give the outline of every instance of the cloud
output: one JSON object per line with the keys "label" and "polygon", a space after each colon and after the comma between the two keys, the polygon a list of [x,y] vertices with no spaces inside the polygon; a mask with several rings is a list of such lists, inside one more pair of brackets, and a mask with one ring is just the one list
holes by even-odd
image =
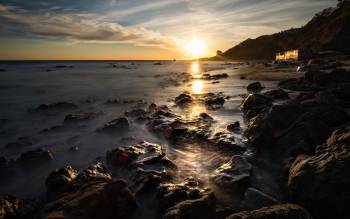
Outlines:
{"label": "cloud", "polygon": [[37,13],[17,7],[4,5],[0,4],[0,18],[4,19],[10,22],[22,25],[28,28],[31,33],[36,35],[48,37],[60,37],[68,40],[82,42],[113,43],[129,43],[141,46],[152,46],[169,49],[175,49],[177,44],[177,40],[171,37],[165,36],[157,32],[148,30],[140,27],[126,27],[121,25],[117,22],[112,21],[106,17],[97,15],[92,13],[56,13],[53,11],[42,13]]}

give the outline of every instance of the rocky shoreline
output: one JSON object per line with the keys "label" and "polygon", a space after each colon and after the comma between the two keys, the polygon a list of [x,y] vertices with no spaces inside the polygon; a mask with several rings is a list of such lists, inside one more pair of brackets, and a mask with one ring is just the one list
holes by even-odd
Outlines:
{"label": "rocky shoreline", "polygon": [[[350,183],[350,117],[348,113],[350,105],[350,73],[347,64],[333,60],[313,61],[304,66],[306,70],[302,77],[280,81],[277,89],[265,91],[259,82],[250,84],[241,106],[247,128],[243,130],[238,122],[233,123],[224,131],[215,132],[211,128],[215,120],[207,112],[190,119],[182,116],[173,111],[167,106],[152,104],[125,112],[125,116],[115,119],[96,129],[96,133],[103,133],[109,135],[128,131],[130,123],[144,124],[151,133],[170,142],[171,147],[184,147],[188,145],[199,145],[201,149],[218,152],[220,156],[208,174],[209,180],[189,175],[178,164],[169,158],[166,148],[162,145],[135,139],[126,139],[126,144],[105,152],[105,163],[97,162],[80,172],[71,166],[65,166],[52,172],[46,179],[46,197],[41,200],[26,200],[7,195],[0,198],[0,218],[43,218],[47,219],[70,218],[163,218],[167,219],[218,218],[240,219],[277,218],[349,218],[350,214],[347,208],[350,197],[348,187]],[[217,109],[223,106],[228,97],[221,93],[212,93],[200,94],[182,93],[174,100],[174,104],[183,109],[199,102],[209,109]],[[53,159],[53,155],[48,151],[41,149],[24,153],[17,160],[0,159],[0,173],[6,177],[18,165],[26,166]],[[47,104],[32,110],[43,112],[77,107],[69,103]],[[97,117],[99,113],[66,116],[65,125]],[[227,75],[205,75],[204,80],[212,80],[225,79]],[[243,133],[245,145],[240,144],[235,137],[235,133]]]}

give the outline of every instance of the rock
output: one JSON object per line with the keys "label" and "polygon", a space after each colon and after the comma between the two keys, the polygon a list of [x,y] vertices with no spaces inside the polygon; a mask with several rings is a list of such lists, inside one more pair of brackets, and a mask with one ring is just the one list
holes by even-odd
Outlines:
{"label": "rock", "polygon": [[259,94],[249,94],[247,98],[243,101],[241,105],[241,109],[247,118],[252,118],[256,116],[263,110],[266,108],[271,106],[272,104],[272,99],[263,95]]}
{"label": "rock", "polygon": [[236,144],[235,139],[232,133],[225,131],[221,131],[216,133],[215,133],[209,140],[214,143],[216,147],[220,149],[221,151],[237,153],[242,153],[245,149],[241,146]]}
{"label": "rock", "polygon": [[244,195],[243,206],[244,209],[253,210],[261,208],[266,206],[270,206],[274,205],[279,204],[279,201],[269,195],[266,194],[254,188],[249,188],[245,191]]}
{"label": "rock", "polygon": [[208,93],[203,96],[203,100],[206,106],[214,109],[219,108],[223,106],[225,102],[225,98],[222,95],[222,93]]}
{"label": "rock", "polygon": [[48,104],[43,104],[36,108],[35,111],[41,111],[58,110],[65,110],[76,109],[77,107],[78,106],[72,103],[66,102],[58,102],[46,105]]}
{"label": "rock", "polygon": [[250,183],[250,178],[251,174],[252,166],[243,156],[236,155],[231,158],[231,160],[224,164],[214,171],[216,172],[211,176],[210,181],[219,186],[223,189],[235,193],[236,195],[243,194],[245,190],[249,187]]}
{"label": "rock", "polygon": [[118,168],[119,167],[129,167],[133,168],[138,166],[151,165],[158,165],[161,167],[172,167],[176,166],[172,162],[165,157],[165,150],[162,146],[143,141],[135,145],[122,147],[117,148],[113,150],[107,152],[106,157],[108,163],[114,167]]}
{"label": "rock", "polygon": [[187,200],[180,203],[168,209],[167,210],[163,217],[163,219],[190,219],[194,218],[209,219],[215,218],[216,212],[216,202],[215,197],[213,193],[208,193],[210,194],[206,195],[199,199],[191,200]]}
{"label": "rock", "polygon": [[112,134],[115,133],[128,131],[129,127],[129,122],[127,118],[123,117],[122,117],[111,121],[104,125],[104,127],[97,130],[98,131],[104,132]]}
{"label": "rock", "polygon": [[317,218],[349,218],[350,214],[348,210],[348,206],[350,194],[348,187],[350,184],[350,127],[346,126],[333,132],[326,144],[318,146],[315,155],[311,156],[301,155],[295,160],[289,172],[288,186],[294,200],[305,207]]}
{"label": "rock", "polygon": [[182,107],[186,106],[192,103],[193,101],[193,100],[192,96],[187,93],[183,93],[181,94],[177,97],[175,99],[175,104]]}
{"label": "rock", "polygon": [[202,79],[205,80],[217,80],[224,79],[229,77],[228,74],[224,73],[220,74],[216,74],[212,75],[208,74],[203,74]]}
{"label": "rock", "polygon": [[50,173],[50,174],[46,179],[45,183],[47,191],[50,197],[51,196],[55,196],[67,191],[72,188],[73,184],[72,181],[76,178],[77,174],[77,172],[74,168],[70,166],[67,166],[60,169],[58,169]]}
{"label": "rock", "polygon": [[65,193],[58,199],[46,205],[42,211],[42,218],[46,219],[57,218],[83,218],[94,219],[103,218],[107,219],[120,218],[130,218],[137,206],[136,201],[132,193],[129,189],[124,181],[120,180],[105,182],[97,182],[93,183],[89,182],[85,182],[79,189],[74,191]]}
{"label": "rock", "polygon": [[289,98],[288,93],[283,90],[284,89],[278,89],[274,90],[268,91],[263,94],[264,95],[273,99],[287,99]]}
{"label": "rock", "polygon": [[312,219],[311,215],[304,209],[301,207],[297,205],[291,204],[284,204],[280,205],[276,205],[268,207],[265,207],[257,210],[249,211],[245,211],[237,213],[231,215],[226,219]]}
{"label": "rock", "polygon": [[328,83],[329,79],[329,74],[325,73],[326,72],[316,71],[307,71],[306,73],[305,71],[304,77],[305,81],[309,82],[310,83],[314,83],[318,85],[323,85],[327,83]]}
{"label": "rock", "polygon": [[0,219],[6,219],[17,218],[21,215],[19,215],[21,204],[22,206],[21,200],[20,200],[13,196],[9,195],[5,195],[0,198]]}
{"label": "rock", "polygon": [[0,72],[5,72],[7,70],[5,69],[0,69]]}
{"label": "rock", "polygon": [[210,122],[214,121],[213,117],[212,117],[206,113],[201,113],[199,116],[200,118],[206,121]]}
{"label": "rock", "polygon": [[199,182],[197,181],[193,178],[187,178],[181,183],[176,184],[172,183],[168,183],[160,185],[159,188],[157,196],[159,199],[160,207],[159,205],[160,211],[163,211],[183,201],[188,200],[192,200],[202,198],[205,193],[205,191],[199,187]]}
{"label": "rock", "polygon": [[84,121],[91,120],[96,118],[102,114],[102,112],[86,112],[88,113],[71,114],[67,114],[69,115],[65,116],[64,122],[67,123],[71,123]]}
{"label": "rock", "polygon": [[241,81],[242,80],[245,80],[247,78],[244,76],[240,76]]}
{"label": "rock", "polygon": [[33,150],[22,153],[18,159],[15,161],[24,167],[31,167],[35,166],[42,165],[46,162],[50,161],[53,159],[53,155],[50,151],[43,149],[40,148],[40,149]]}
{"label": "rock", "polygon": [[[284,104],[274,105],[269,108],[265,108],[264,112],[260,112],[257,116],[249,121],[248,126],[245,132],[245,135],[251,144],[253,146],[257,146],[262,147],[262,146],[271,144],[274,140],[282,135],[284,130],[288,128],[298,117],[302,115],[302,112],[300,108],[297,104],[290,103]],[[260,106],[264,108],[264,105]]]}
{"label": "rock", "polygon": [[262,90],[264,88],[261,84],[260,82],[255,82],[253,83],[252,83],[247,86],[247,90],[250,91],[254,91],[254,92]]}
{"label": "rock", "polygon": [[234,123],[227,126],[227,130],[231,132],[234,132],[240,130],[240,125],[239,121],[238,121],[234,122]]}
{"label": "rock", "polygon": [[[3,177],[5,182],[6,175],[7,176],[13,172],[13,168],[12,168],[14,163],[13,160],[9,160],[2,156],[0,158],[0,173]],[[0,183],[1,185],[1,181]]]}

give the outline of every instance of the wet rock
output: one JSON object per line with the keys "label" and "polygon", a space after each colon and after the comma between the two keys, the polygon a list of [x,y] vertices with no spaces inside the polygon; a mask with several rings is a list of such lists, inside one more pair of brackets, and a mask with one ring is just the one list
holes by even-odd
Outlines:
{"label": "wet rock", "polygon": [[240,76],[241,81],[242,80],[245,80],[247,78],[244,76]]}
{"label": "wet rock", "polygon": [[234,123],[227,126],[227,130],[231,132],[234,132],[240,130],[240,125],[239,121],[238,121],[234,122]]}
{"label": "wet rock", "polygon": [[58,103],[47,104],[43,104],[33,110],[36,111],[42,111],[59,110],[65,110],[76,109],[77,107],[78,106],[72,103],[66,102],[56,102]]}
{"label": "wet rock", "polygon": [[307,208],[315,217],[326,218],[349,218],[350,216],[347,205],[350,195],[348,187],[350,183],[350,128],[347,126],[333,132],[326,144],[318,146],[315,155],[311,156],[301,155],[295,160],[289,172],[288,186],[294,200]]}
{"label": "wet rock", "polygon": [[319,90],[319,86],[311,83],[305,83],[301,80],[303,79],[299,79],[291,78],[293,79],[289,79],[281,81],[278,83],[279,87],[280,87],[284,89],[296,91],[312,91]]}
{"label": "wet rock", "polygon": [[252,118],[256,116],[263,110],[272,105],[272,99],[270,99],[270,98],[260,94],[249,94],[247,98],[243,101],[241,105],[241,109],[247,118]]}
{"label": "wet rock", "polygon": [[264,193],[263,192],[253,188],[248,188],[245,192],[244,194],[243,207],[245,209],[253,210],[261,208],[266,206],[270,206],[274,205],[279,204],[279,200],[278,202],[276,199],[269,195]]}
{"label": "wet rock", "polygon": [[20,200],[13,196],[9,195],[5,195],[0,198],[0,219],[4,219],[17,218],[21,215],[20,214],[21,200]]}
{"label": "wet rock", "polygon": [[208,94],[204,94],[203,98],[204,104],[208,107],[213,108],[211,109],[221,108],[225,103],[225,99],[222,93],[206,93]]}
{"label": "wet rock", "polygon": [[73,68],[73,67],[71,64],[70,66],[64,65],[58,65],[54,67],[57,68]]}
{"label": "wet rock", "polygon": [[202,77],[203,80],[217,80],[224,79],[229,77],[228,74],[224,73],[220,74],[213,74],[215,75],[207,74],[203,74]]}
{"label": "wet rock", "polygon": [[288,99],[289,97],[287,92],[282,89],[278,89],[274,90],[268,91],[263,94],[264,95],[273,99]]}
{"label": "wet rock", "polygon": [[31,167],[40,165],[44,164],[44,163],[52,160],[54,156],[53,155],[50,151],[43,149],[40,148],[40,149],[33,150],[22,153],[18,159],[15,161],[24,167]]}
{"label": "wet rock", "polygon": [[172,183],[168,183],[160,185],[157,196],[159,199],[160,207],[159,205],[160,211],[163,211],[183,201],[188,200],[198,199],[202,197],[205,193],[205,190],[201,189],[199,186],[199,182],[198,182],[193,178],[186,178],[183,183],[176,184]]}
{"label": "wet rock", "polygon": [[291,204],[284,204],[282,205],[276,205],[268,207],[265,207],[257,210],[249,211],[245,211],[237,213],[231,215],[226,219],[275,219],[279,218],[288,219],[312,219],[312,217],[306,210],[301,207],[297,205]]}
{"label": "wet rock", "polygon": [[216,172],[211,176],[210,180],[215,184],[226,190],[233,192],[238,195],[243,194],[245,190],[249,187],[250,183],[250,178],[252,169],[252,165],[242,156],[236,155],[231,158],[231,160],[224,164],[214,171]]}
{"label": "wet rock", "polygon": [[[272,107],[264,109],[264,112],[260,112],[257,116],[249,121],[248,126],[245,132],[245,135],[253,146],[257,146],[261,147],[265,145],[271,144],[273,141],[284,133],[283,131],[289,127],[298,117],[302,115],[302,112],[298,105],[293,103],[291,104],[287,104],[273,105]],[[266,107],[266,105],[258,106],[259,107]]]}
{"label": "wet rock", "polygon": [[186,106],[192,103],[193,101],[193,100],[192,96],[187,93],[183,93],[181,94],[175,98],[175,104],[182,107],[185,106]]}
{"label": "wet rock", "polygon": [[73,181],[76,177],[77,176],[77,172],[74,168],[70,166],[67,166],[60,169],[58,169],[50,173],[49,175],[46,179],[45,183],[48,195],[51,196],[56,196],[62,193],[67,191],[73,187]]}
{"label": "wet rock", "polygon": [[199,116],[200,118],[206,121],[210,122],[214,121],[213,117],[212,117],[206,113],[201,113]]}
{"label": "wet rock", "polygon": [[216,212],[216,202],[215,197],[213,193],[208,193],[210,194],[206,195],[199,199],[191,200],[187,200],[180,203],[168,209],[167,210],[165,214],[163,215],[163,219],[168,219],[189,218],[187,219],[193,218],[197,218],[210,219],[215,218]]}
{"label": "wet rock", "polygon": [[261,84],[260,82],[256,82],[252,83],[247,86],[247,90],[250,91],[254,92],[262,90],[264,88]]}
{"label": "wet rock", "polygon": [[117,218],[130,218],[137,206],[135,198],[125,182],[121,180],[115,180],[117,181],[101,182],[87,182],[77,190],[65,193],[58,199],[46,205],[42,212],[42,218],[48,219],[51,218],[84,218],[93,219],[104,218],[108,219]]}
{"label": "wet rock", "polygon": [[127,167],[131,168],[140,167],[145,167],[145,165],[159,165],[159,167],[173,167],[175,166],[170,160],[165,157],[165,150],[162,146],[143,141],[135,145],[122,147],[117,148],[113,150],[107,152],[106,157],[108,163],[114,167]]}
{"label": "wet rock", "polygon": [[226,131],[221,131],[216,133],[209,139],[209,140],[215,144],[217,148],[218,148],[223,151],[227,152],[231,152],[240,153],[244,151],[244,148],[239,145],[236,144],[234,136],[230,133]]}
{"label": "wet rock", "polygon": [[104,125],[104,127],[97,130],[98,131],[99,131],[112,134],[115,133],[123,132],[128,131],[129,127],[129,122],[127,118],[123,117],[122,117],[111,121]]}
{"label": "wet rock", "polygon": [[324,72],[318,71],[306,71],[304,75],[304,80],[310,83],[313,83],[319,85],[323,85],[327,83],[328,83],[330,77],[328,76],[330,75]]}
{"label": "wet rock", "polygon": [[101,115],[102,115],[102,112],[85,112],[87,113],[70,114],[66,116],[65,117],[64,122],[67,123],[73,123],[77,122],[86,121],[90,120],[95,119]]}

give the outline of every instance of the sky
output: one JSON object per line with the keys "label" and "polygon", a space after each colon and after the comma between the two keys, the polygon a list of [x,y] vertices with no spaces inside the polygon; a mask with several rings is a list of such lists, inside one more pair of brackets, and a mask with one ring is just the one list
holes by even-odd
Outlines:
{"label": "sky", "polygon": [[213,56],[217,50],[226,50],[248,38],[255,38],[261,35],[274,33],[282,30],[299,27],[303,25],[312,18],[314,14],[328,7],[336,6],[337,0],[0,0],[0,60],[110,60],[114,59],[127,60],[139,60],[186,59],[193,58],[187,44],[195,39],[201,42],[204,47],[202,56]]}

